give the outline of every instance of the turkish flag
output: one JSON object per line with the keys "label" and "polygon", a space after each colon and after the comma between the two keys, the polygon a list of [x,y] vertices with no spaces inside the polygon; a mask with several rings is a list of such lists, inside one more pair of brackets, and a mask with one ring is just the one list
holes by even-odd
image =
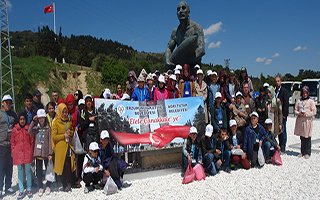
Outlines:
{"label": "turkish flag", "polygon": [[45,15],[46,13],[50,13],[54,11],[54,9],[53,5],[48,5],[50,6],[46,6],[45,5],[44,10]]}

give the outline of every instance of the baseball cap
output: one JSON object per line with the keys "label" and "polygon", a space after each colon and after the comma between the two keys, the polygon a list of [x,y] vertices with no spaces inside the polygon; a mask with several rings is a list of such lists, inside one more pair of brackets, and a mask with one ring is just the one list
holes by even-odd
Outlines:
{"label": "baseball cap", "polygon": [[237,125],[237,124],[236,120],[232,119],[229,121],[229,126],[231,127],[235,125]]}
{"label": "baseball cap", "polygon": [[182,70],[182,66],[178,64],[177,66],[176,64],[175,70]]}
{"label": "baseball cap", "polygon": [[83,104],[84,105],[85,104],[85,100],[83,99],[79,99],[78,104],[79,105]]}
{"label": "baseball cap", "polygon": [[198,71],[197,69],[197,74],[203,74],[203,70],[199,69]]}
{"label": "baseball cap", "polygon": [[254,111],[254,113],[253,111],[250,115],[250,117],[255,116],[259,118],[259,117],[258,113]]}
{"label": "baseball cap", "polygon": [[91,95],[90,94],[86,94],[88,95],[85,95],[84,99],[85,101],[88,97],[89,98],[93,99]]}
{"label": "baseball cap", "polygon": [[268,117],[265,121],[265,124],[272,124],[273,123],[271,119],[269,118]]}
{"label": "baseball cap", "polygon": [[206,127],[205,132],[205,136],[211,137],[213,132],[213,126],[210,124],[209,123]]}
{"label": "baseball cap", "polygon": [[180,75],[181,74],[180,70],[176,69],[174,72],[174,74],[177,74],[175,75],[179,74]]}
{"label": "baseball cap", "polygon": [[264,87],[269,87],[269,84],[268,83],[264,83],[263,86]]}
{"label": "baseball cap", "polygon": [[222,94],[220,92],[216,92],[215,96],[215,100],[217,98],[222,98]]}
{"label": "baseball cap", "polygon": [[218,76],[217,72],[213,71],[212,74],[213,75]]}
{"label": "baseball cap", "polygon": [[165,79],[163,75],[160,75],[158,79],[159,82],[165,83]]}
{"label": "baseball cap", "polygon": [[101,139],[110,138],[109,132],[106,130],[102,130],[100,136]]}
{"label": "baseball cap", "polygon": [[39,109],[37,112],[37,116],[38,118],[41,117],[46,117],[46,113],[44,109]]}
{"label": "baseball cap", "polygon": [[243,96],[241,92],[240,91],[236,93],[236,97],[239,96]]}
{"label": "baseball cap", "polygon": [[175,81],[178,81],[176,79],[176,75],[171,75],[169,78]]}
{"label": "baseball cap", "polygon": [[200,69],[200,67],[197,63],[194,67],[196,69]]}
{"label": "baseball cap", "polygon": [[4,95],[2,99],[2,101],[4,101],[11,100],[12,102],[12,97],[9,95]]}
{"label": "baseball cap", "polygon": [[198,134],[197,129],[197,128],[192,126],[191,128],[190,126],[190,134],[193,133],[194,133]]}
{"label": "baseball cap", "polygon": [[96,151],[94,150],[99,150],[100,149],[98,143],[96,142],[91,142],[89,146],[89,150]]}
{"label": "baseball cap", "polygon": [[208,70],[207,72],[207,76],[211,76],[213,74],[212,70]]}

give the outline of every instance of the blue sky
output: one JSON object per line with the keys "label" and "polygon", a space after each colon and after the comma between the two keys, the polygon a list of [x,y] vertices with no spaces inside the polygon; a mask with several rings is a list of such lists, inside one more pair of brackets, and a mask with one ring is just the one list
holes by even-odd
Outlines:
{"label": "blue sky", "polygon": [[[214,0],[188,0],[191,9],[190,18],[202,25],[206,33],[206,54],[203,58],[204,63],[223,64],[225,58],[230,58],[230,67],[235,69],[243,66],[247,67],[249,74],[257,76],[261,73],[272,75],[289,72],[296,75],[299,69],[305,69],[320,70],[320,1],[316,0],[226,0],[222,1]],[[131,46],[139,51],[154,52],[164,52],[172,29],[179,23],[176,14],[176,6],[180,0],[163,0],[159,1],[143,0],[134,1],[126,0],[77,0],[56,0],[56,16],[57,30],[61,25],[63,34],[68,35],[92,35],[100,38],[116,40],[120,42]],[[43,14],[43,6],[50,5],[53,1],[43,0],[10,0],[11,5],[9,16],[10,30],[14,31],[23,30],[37,30],[38,26],[46,25],[53,26],[53,14]]]}

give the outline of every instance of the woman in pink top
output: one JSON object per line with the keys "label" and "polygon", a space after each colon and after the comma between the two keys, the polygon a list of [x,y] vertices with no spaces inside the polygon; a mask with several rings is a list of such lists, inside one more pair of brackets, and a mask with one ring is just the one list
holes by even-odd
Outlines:
{"label": "woman in pink top", "polygon": [[168,91],[166,90],[165,83],[165,79],[163,75],[160,75],[158,79],[158,86],[155,90],[154,95],[154,101],[161,100],[169,99],[168,98]]}

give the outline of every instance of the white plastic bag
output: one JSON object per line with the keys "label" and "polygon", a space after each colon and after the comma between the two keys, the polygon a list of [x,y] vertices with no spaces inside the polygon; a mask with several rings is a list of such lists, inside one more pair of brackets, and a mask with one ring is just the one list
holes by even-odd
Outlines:
{"label": "white plastic bag", "polygon": [[243,151],[242,149],[238,149],[234,148],[231,150],[231,154],[233,155],[237,155],[242,156],[244,152]]}
{"label": "white plastic bag", "polygon": [[73,136],[72,143],[72,144],[74,148],[74,153],[79,155],[84,154],[86,154],[86,150],[85,152],[81,144],[77,131],[75,131]]}
{"label": "white plastic bag", "polygon": [[259,146],[258,155],[258,162],[260,166],[263,166],[265,164],[265,160],[262,148],[260,147]]}
{"label": "white plastic bag", "polygon": [[51,159],[48,163],[46,172],[45,179],[50,182],[55,182],[55,176],[53,162]]}
{"label": "white plastic bag", "polygon": [[110,195],[118,192],[118,188],[111,176],[109,176],[106,183],[104,187],[104,193],[108,195]]}

